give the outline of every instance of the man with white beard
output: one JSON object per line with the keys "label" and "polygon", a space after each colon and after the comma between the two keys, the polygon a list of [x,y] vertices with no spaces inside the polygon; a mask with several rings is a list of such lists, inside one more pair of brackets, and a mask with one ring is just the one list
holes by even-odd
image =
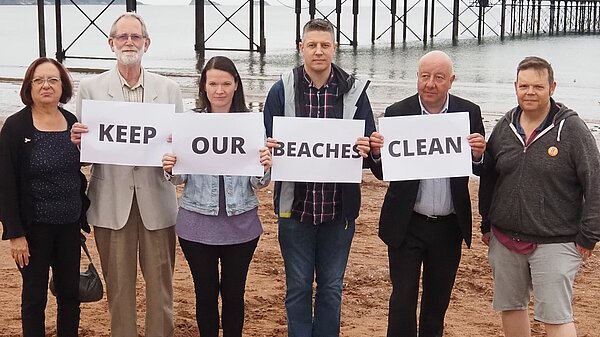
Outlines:
{"label": "man with white beard", "polygon": [[[142,273],[146,284],[146,298],[145,337],[166,337],[174,335],[173,312],[173,292],[172,283],[175,253],[175,237],[174,228],[177,211],[175,187],[164,178],[162,167],[141,167],[99,164],[93,164],[88,194],[92,202],[87,214],[88,220],[93,228],[106,286],[111,322],[111,336],[116,337],[138,336],[136,317],[136,283],[138,254]],[[81,103],[83,99],[93,100],[162,103],[176,104],[176,112],[182,112],[182,100],[179,86],[173,81],[163,76],[151,73],[142,68],[141,61],[151,42],[144,22],[140,16],[134,13],[125,13],[118,17],[112,25],[108,42],[117,59],[117,67],[91,78],[81,80],[77,100],[77,115],[81,118]],[[81,134],[87,132],[87,126],[76,122],[71,129],[71,141],[79,146],[81,139]]]}

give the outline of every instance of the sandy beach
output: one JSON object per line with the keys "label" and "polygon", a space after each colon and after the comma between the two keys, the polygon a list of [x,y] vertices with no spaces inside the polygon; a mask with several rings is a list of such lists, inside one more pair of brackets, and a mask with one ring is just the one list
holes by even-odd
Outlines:
{"label": "sandy beach", "polygon": [[[343,297],[341,337],[385,336],[387,321],[387,305],[391,288],[389,279],[386,247],[377,235],[379,213],[387,184],[377,180],[365,170],[362,184],[363,200],[361,214],[357,221],[356,231],[346,274]],[[250,337],[286,337],[286,322],[284,304],[285,280],[283,265],[277,240],[277,227],[272,208],[272,189],[268,188],[259,192],[261,218],[264,230],[250,268],[246,291],[246,317],[244,335]],[[480,241],[477,199],[473,197],[474,235],[472,249],[463,248],[463,255],[446,320],[446,337],[468,337],[501,336],[500,316],[491,309],[492,289],[491,273],[487,259],[487,248]],[[600,259],[597,249],[592,257],[584,264],[577,275],[574,297],[574,307],[579,337],[599,337],[597,325],[600,320],[598,305],[600,301]],[[10,255],[9,243],[3,240],[0,244],[0,308],[0,336],[16,337],[21,335],[20,304],[21,278]],[[187,264],[178,246],[174,279],[174,291],[175,337],[198,336],[195,320],[195,304],[192,281]],[[105,298],[99,302],[81,304],[80,337],[109,337],[108,307]],[[138,278],[138,324],[141,337],[143,333],[145,291],[140,272]],[[56,308],[54,297],[49,295],[46,321],[48,336],[56,336],[55,322]],[[98,270],[100,266],[93,237],[88,235],[88,243]],[[544,336],[544,327],[539,324],[533,324],[534,337]],[[472,192],[477,190],[477,180],[473,179],[470,187]]]}

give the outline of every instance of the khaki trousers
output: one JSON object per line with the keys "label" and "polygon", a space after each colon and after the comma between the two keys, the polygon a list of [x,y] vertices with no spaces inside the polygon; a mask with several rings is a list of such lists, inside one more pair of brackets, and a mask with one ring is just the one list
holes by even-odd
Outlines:
{"label": "khaki trousers", "polygon": [[111,337],[137,337],[136,288],[138,250],[140,267],[145,281],[146,289],[146,296],[145,337],[171,337],[174,333],[173,310],[173,292],[172,283],[175,259],[175,236],[174,227],[151,231],[144,228],[136,199],[134,195],[130,214],[126,225],[118,230],[95,227],[94,234],[105,281],[111,324]]}

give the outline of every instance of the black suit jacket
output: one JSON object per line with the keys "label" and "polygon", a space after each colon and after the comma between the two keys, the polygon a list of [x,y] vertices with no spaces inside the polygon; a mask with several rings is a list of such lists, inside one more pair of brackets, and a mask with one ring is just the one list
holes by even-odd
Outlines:
{"label": "black suit jacket", "polygon": [[[390,182],[381,211],[379,226],[379,237],[389,246],[398,248],[403,242],[410,224],[419,187],[420,180],[411,180],[407,181],[396,181]],[[470,248],[472,231],[472,218],[470,197],[468,187],[469,177],[455,177],[450,179],[452,199],[462,236],[466,244]],[[456,96],[449,95],[448,113],[465,111],[469,113],[471,133],[479,133],[485,136],[480,107],[471,102]],[[421,108],[417,94],[388,106],[385,112],[385,117],[415,115],[421,114]],[[381,162],[371,164],[372,173],[379,179],[383,179]],[[474,165],[473,172],[479,176],[480,165]]]}

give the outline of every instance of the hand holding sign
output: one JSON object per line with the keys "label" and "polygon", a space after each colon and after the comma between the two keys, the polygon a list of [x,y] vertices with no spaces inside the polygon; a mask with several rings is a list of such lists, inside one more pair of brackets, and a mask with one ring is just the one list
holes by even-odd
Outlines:
{"label": "hand holding sign", "polygon": [[270,148],[266,146],[260,149],[260,162],[266,172],[271,166],[272,164],[272,158]]}
{"label": "hand holding sign", "polygon": [[478,162],[480,161],[486,148],[486,144],[485,139],[481,134],[477,133],[474,133],[467,136],[467,139],[471,149],[473,161]]}
{"label": "hand holding sign", "polygon": [[370,151],[370,144],[369,137],[358,137],[356,142],[355,145],[357,149],[359,154],[365,159],[368,155]]}
{"label": "hand holding sign", "polygon": [[81,142],[82,133],[87,133],[88,129],[86,125],[78,122],[77,122],[75,123],[74,123],[71,129],[71,139],[72,143],[78,146],[82,143]]}
{"label": "hand holding sign", "polygon": [[381,148],[382,148],[384,144],[384,140],[383,136],[379,133],[375,131],[376,132],[373,132],[369,138],[370,144],[370,150],[372,154],[375,158],[379,158],[381,154]]}
{"label": "hand holding sign", "polygon": [[172,170],[176,163],[177,159],[175,155],[171,153],[167,153],[163,155],[162,162],[162,166],[164,171],[170,174],[172,174]]}

